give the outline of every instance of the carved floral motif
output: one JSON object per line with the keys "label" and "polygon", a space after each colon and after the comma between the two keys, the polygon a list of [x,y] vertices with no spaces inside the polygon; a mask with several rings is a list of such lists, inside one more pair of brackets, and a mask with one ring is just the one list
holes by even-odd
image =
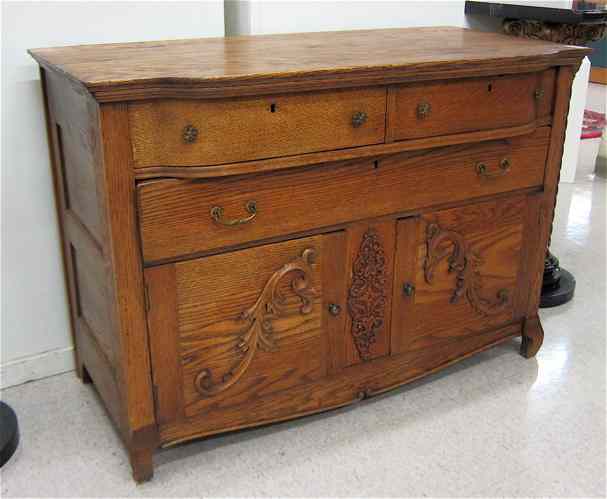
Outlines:
{"label": "carved floral motif", "polygon": [[464,295],[473,309],[479,314],[484,316],[499,313],[506,307],[509,301],[507,289],[499,289],[495,300],[487,299],[481,295],[481,276],[478,270],[482,263],[481,258],[470,250],[463,236],[455,231],[441,229],[437,223],[430,223],[427,228],[427,251],[424,266],[424,276],[427,283],[432,284],[434,276],[434,271],[438,264],[446,258],[449,264],[448,271],[456,273],[456,286],[449,303],[457,303]]}
{"label": "carved floral motif", "polygon": [[386,256],[380,240],[376,232],[371,229],[364,234],[359,251],[353,267],[353,276],[347,304],[352,321],[351,333],[358,352],[362,360],[368,360],[371,354],[370,349],[372,344],[376,341],[378,332],[384,325],[385,306],[387,298],[385,293],[386,279]]}
{"label": "carved floral motif", "polygon": [[228,372],[219,379],[215,379],[211,369],[206,368],[199,372],[194,381],[197,391],[204,396],[210,396],[215,395],[229,388],[237,382],[245,373],[258,349],[267,352],[276,351],[277,347],[273,334],[273,326],[272,321],[285,315],[286,297],[279,291],[279,285],[286,276],[291,276],[290,289],[301,300],[300,313],[304,315],[309,314],[312,310],[315,291],[311,284],[312,269],[311,265],[314,261],[316,254],[314,249],[309,248],[304,250],[301,256],[286,264],[271,276],[257,300],[251,307],[243,311],[235,321],[225,321],[232,324],[236,323],[238,331],[244,331],[239,335],[235,348],[237,353],[241,356]]}

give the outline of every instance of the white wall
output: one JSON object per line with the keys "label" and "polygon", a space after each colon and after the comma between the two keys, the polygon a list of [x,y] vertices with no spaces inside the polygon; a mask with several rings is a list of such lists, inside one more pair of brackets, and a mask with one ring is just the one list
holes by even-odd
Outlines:
{"label": "white wall", "polygon": [[573,0],[483,0],[483,1],[495,3],[500,3],[518,5],[524,4],[525,6],[538,7],[550,8],[571,9],[573,4]]}
{"label": "white wall", "polygon": [[226,0],[226,35],[263,34],[354,29],[447,25],[464,26],[466,22],[464,12],[464,0],[436,1],[382,1],[378,0],[356,1],[322,1],[300,0],[295,1],[237,0]]}
{"label": "white wall", "polygon": [[0,388],[68,370],[73,368],[73,357],[54,203],[42,102],[37,65],[25,52],[29,48],[89,43],[118,42],[224,35],[223,0],[208,2],[2,2],[2,133],[1,137],[2,153],[2,250],[1,269],[2,291],[0,358]]}

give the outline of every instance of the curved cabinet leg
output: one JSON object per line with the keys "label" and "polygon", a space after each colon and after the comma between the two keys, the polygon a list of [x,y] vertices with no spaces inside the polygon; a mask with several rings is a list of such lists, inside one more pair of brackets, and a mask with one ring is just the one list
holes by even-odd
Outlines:
{"label": "curved cabinet leg", "polygon": [[129,450],[129,457],[132,469],[133,479],[138,483],[149,481],[153,476],[153,449],[149,448],[144,449],[135,449]]}
{"label": "curved cabinet leg", "polygon": [[535,356],[539,350],[543,342],[544,334],[543,329],[540,322],[539,317],[534,317],[532,318],[526,319],[523,327],[521,348],[520,351],[521,355],[526,358],[530,358]]}

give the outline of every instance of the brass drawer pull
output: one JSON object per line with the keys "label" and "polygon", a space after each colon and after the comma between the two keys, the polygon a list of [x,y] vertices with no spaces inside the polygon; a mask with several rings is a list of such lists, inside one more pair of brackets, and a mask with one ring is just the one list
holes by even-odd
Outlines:
{"label": "brass drawer pull", "polygon": [[511,164],[510,159],[504,158],[500,162],[498,171],[490,173],[488,172],[488,168],[486,164],[481,162],[476,165],[476,170],[478,175],[487,178],[492,178],[501,176],[505,175],[510,172]]}
{"label": "brass drawer pull", "polygon": [[427,102],[422,102],[418,104],[417,109],[417,117],[420,119],[424,119],[428,117],[430,115],[431,111],[431,104]]}
{"label": "brass drawer pull", "polygon": [[537,100],[539,100],[543,98],[545,94],[545,91],[541,88],[539,88],[534,91],[534,98]]}
{"label": "brass drawer pull", "polygon": [[257,208],[256,201],[252,200],[246,203],[245,208],[249,216],[241,219],[225,220],[222,218],[224,213],[224,209],[219,206],[213,206],[210,212],[212,219],[217,223],[226,226],[230,227],[242,225],[247,223],[251,221],[256,217],[257,213]]}
{"label": "brass drawer pull", "polygon": [[198,130],[195,126],[191,125],[188,125],[184,127],[182,134],[182,138],[185,144],[186,143],[193,143],[197,140],[198,134]]}
{"label": "brass drawer pull", "polygon": [[367,121],[368,117],[367,113],[360,111],[353,113],[352,120],[352,127],[357,128],[361,126]]}

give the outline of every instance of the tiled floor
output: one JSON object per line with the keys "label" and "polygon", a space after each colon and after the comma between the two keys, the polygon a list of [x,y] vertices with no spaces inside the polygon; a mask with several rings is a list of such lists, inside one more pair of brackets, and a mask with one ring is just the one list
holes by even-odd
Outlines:
{"label": "tiled floor", "polygon": [[160,452],[156,457],[156,473],[153,482],[137,486],[131,481],[127,457],[92,387],[80,384],[73,374],[65,374],[7,390],[1,395],[19,414],[23,443],[12,460],[0,471],[2,497],[13,496],[391,496],[605,496],[606,457],[606,257],[606,182],[592,176],[592,165],[587,162],[578,168],[576,183],[560,186],[552,249],[578,280],[576,296],[570,304],[540,312],[547,337],[536,359],[526,360],[518,355],[516,340],[467,360],[447,370],[393,392],[349,408],[273,426],[204,440]]}

